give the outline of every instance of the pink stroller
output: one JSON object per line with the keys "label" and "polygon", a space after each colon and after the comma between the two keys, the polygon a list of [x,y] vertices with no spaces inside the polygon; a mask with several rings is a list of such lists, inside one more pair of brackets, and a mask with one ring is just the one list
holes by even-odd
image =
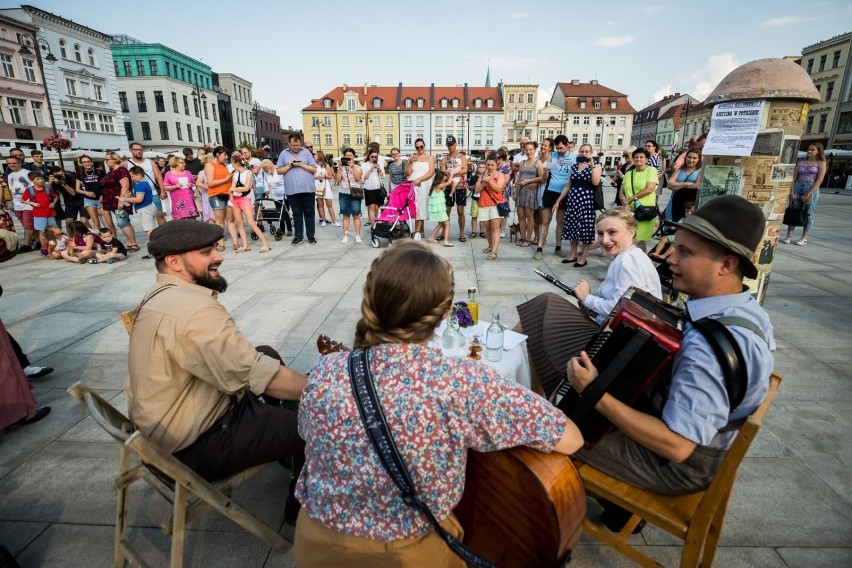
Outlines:
{"label": "pink stroller", "polygon": [[406,182],[395,187],[389,194],[388,205],[380,208],[380,212],[371,229],[371,240],[374,248],[380,248],[379,238],[387,239],[390,245],[394,239],[400,239],[409,237],[412,231],[410,224],[416,216],[416,199],[415,188],[413,184]]}

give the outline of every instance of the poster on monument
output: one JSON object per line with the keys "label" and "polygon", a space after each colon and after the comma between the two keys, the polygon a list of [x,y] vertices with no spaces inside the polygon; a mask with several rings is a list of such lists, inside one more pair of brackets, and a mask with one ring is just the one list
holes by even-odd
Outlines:
{"label": "poster on monument", "polygon": [[757,156],[779,156],[781,152],[782,143],[784,139],[784,134],[781,129],[761,132],[758,136],[756,140],[751,154]]}
{"label": "poster on monument", "polygon": [[742,187],[743,173],[743,169],[739,166],[707,166],[703,167],[702,185],[698,193],[698,208],[711,200],[722,195],[740,195]]}
{"label": "poster on monument", "polygon": [[711,121],[711,126],[703,152],[707,155],[730,156],[748,156],[752,154],[752,150],[760,127],[762,114],[767,102],[763,100],[746,100],[721,103],[714,106]]}
{"label": "poster on monument", "polygon": [[772,101],[770,105],[767,123],[767,128],[780,128],[787,134],[793,135],[800,133],[803,129],[803,115],[806,119],[807,111],[802,113],[803,107],[808,107],[807,103],[790,101]]}
{"label": "poster on monument", "polygon": [[761,207],[772,199],[774,186],[771,179],[771,173],[773,165],[778,161],[778,157],[746,157],[742,159],[743,177],[743,185],[742,196]]}

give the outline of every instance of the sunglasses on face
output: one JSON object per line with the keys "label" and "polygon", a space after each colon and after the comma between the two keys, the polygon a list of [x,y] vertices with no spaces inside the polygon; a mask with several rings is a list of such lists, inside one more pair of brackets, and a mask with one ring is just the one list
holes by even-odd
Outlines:
{"label": "sunglasses on face", "polygon": [[422,145],[418,145],[420,146],[415,146],[415,149],[423,149],[426,147]]}

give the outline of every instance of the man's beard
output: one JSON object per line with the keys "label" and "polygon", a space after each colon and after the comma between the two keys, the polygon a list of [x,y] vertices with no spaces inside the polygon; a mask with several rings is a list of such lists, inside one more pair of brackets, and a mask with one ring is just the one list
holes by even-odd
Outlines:
{"label": "man's beard", "polygon": [[[195,284],[212,290],[223,294],[229,286],[225,278],[220,276],[214,277],[209,274],[210,266],[208,269],[198,273],[191,271],[189,272],[193,279]],[[218,269],[218,264],[214,268]]]}

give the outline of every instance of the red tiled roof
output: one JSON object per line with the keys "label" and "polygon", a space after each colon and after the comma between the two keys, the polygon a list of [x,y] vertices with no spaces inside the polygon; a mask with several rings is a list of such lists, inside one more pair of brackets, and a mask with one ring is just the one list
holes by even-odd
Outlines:
{"label": "red tiled roof", "polygon": [[622,97],[626,98],[626,95],[599,84],[585,83],[580,83],[576,85],[570,82],[557,83],[557,87],[561,90],[565,97],[614,97],[612,98]]}
{"label": "red tiled roof", "polygon": [[[378,97],[383,100],[380,110],[386,111],[397,110],[397,99],[399,103],[399,110],[405,109],[405,98],[411,98],[413,102],[412,108],[416,110],[416,102],[417,98],[423,98],[425,102],[424,110],[432,109],[441,111],[440,100],[445,97],[449,100],[447,110],[452,110],[452,99],[456,97],[459,101],[459,107],[455,110],[465,109],[464,87],[454,86],[450,87],[434,86],[434,100],[430,100],[432,93],[432,86],[403,86],[400,93],[400,87],[367,86],[365,95],[363,86],[347,86],[347,90],[356,92],[360,103],[370,109],[375,108],[371,105],[373,98]],[[474,109],[473,103],[474,99],[479,98],[483,100],[482,107],[478,110],[503,112],[499,87],[468,87],[468,109]],[[310,104],[301,110],[306,111],[324,110],[324,100],[329,98],[332,102],[331,110],[337,110],[344,100],[344,88],[340,86],[333,89],[322,97],[312,100]],[[487,109],[485,101],[489,98],[493,99],[493,108]]]}
{"label": "red tiled roof", "polygon": [[[379,110],[391,111],[396,109],[398,87],[360,86],[347,86],[346,92],[355,91],[358,96],[359,103],[370,109],[375,109],[372,102],[375,97],[381,98],[381,106]],[[321,98],[312,100],[311,104],[301,110],[303,111],[318,110],[324,110],[324,99],[332,99],[332,110],[336,110],[343,102],[344,98],[344,90],[342,86],[335,88]]]}

